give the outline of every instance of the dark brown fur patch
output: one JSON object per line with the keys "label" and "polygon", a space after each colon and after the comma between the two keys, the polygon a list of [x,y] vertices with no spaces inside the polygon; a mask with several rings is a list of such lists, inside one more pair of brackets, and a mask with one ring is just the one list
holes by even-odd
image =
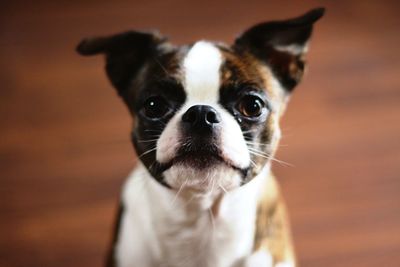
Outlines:
{"label": "dark brown fur patch", "polygon": [[246,54],[242,56],[238,56],[234,51],[227,49],[223,49],[222,53],[225,59],[225,61],[222,67],[221,72],[222,81],[221,82],[221,88],[227,88],[231,85],[240,84],[250,84],[255,85],[263,89],[265,85],[258,70],[256,61],[254,57],[250,54]]}
{"label": "dark brown fur patch", "polygon": [[280,81],[283,85],[290,93],[294,88],[302,79],[305,65],[305,62],[303,61],[301,56],[292,55],[292,54],[271,49],[269,53],[268,62],[277,76]]}

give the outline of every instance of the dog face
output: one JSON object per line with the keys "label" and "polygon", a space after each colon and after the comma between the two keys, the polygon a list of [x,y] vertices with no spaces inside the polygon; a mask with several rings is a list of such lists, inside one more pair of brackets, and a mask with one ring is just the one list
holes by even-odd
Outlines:
{"label": "dog face", "polygon": [[128,32],[108,37],[86,39],[81,42],[77,49],[82,55],[92,55],[102,53],[106,54],[106,71],[112,83],[128,107],[133,117],[132,141],[139,157],[153,177],[164,186],[177,190],[183,187],[205,193],[217,188],[224,190],[231,190],[251,180],[272,160],[280,137],[279,120],[285,108],[290,93],[300,80],[303,74],[305,65],[304,58],[313,23],[323,15],[323,9],[315,9],[298,18],[282,21],[276,21],[258,24],[245,32],[231,45],[201,41],[191,45],[176,47],[156,33]]}

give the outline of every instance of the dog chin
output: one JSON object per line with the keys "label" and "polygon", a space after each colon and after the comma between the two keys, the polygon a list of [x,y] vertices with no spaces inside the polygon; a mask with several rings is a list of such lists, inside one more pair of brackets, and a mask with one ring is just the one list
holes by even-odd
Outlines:
{"label": "dog chin", "polygon": [[213,164],[207,163],[209,165],[204,168],[200,168],[191,166],[190,162],[180,162],[175,164],[164,173],[165,180],[168,185],[174,189],[179,190],[189,190],[199,193],[204,193],[227,192],[232,190],[240,186],[242,177],[239,171],[234,169],[223,162],[218,162]]}

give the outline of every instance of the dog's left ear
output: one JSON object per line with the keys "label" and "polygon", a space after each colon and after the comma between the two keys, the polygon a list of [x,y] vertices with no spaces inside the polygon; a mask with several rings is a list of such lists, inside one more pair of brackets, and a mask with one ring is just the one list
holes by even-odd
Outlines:
{"label": "dog's left ear", "polygon": [[168,39],[155,32],[148,32],[129,31],[109,36],[86,38],[80,42],[76,49],[79,54],[89,56],[100,54],[104,54],[106,57],[106,72],[111,82],[117,90],[120,95],[125,99],[128,90],[132,81],[138,74],[147,61],[156,55],[159,47],[167,41]]}
{"label": "dog's left ear", "polygon": [[324,13],[324,8],[318,8],[312,10],[301,16],[296,18],[282,21],[273,21],[259,24],[249,29],[236,39],[233,48],[240,53],[250,53],[257,58],[271,67],[274,73],[288,92],[292,91],[295,86],[299,83],[303,75],[305,65],[304,56],[307,51],[307,47],[308,41],[311,36],[313,25],[316,21],[322,17]]}

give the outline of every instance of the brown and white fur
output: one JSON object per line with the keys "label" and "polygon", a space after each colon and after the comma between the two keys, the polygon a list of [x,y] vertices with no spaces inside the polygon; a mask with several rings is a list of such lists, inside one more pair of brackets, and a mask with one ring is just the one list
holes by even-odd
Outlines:
{"label": "brown and white fur", "polygon": [[305,65],[304,59],[313,24],[324,14],[324,9],[315,9],[295,19],[262,23],[249,29],[236,39],[233,45],[204,41],[185,46],[174,46],[158,34],[132,31],[107,37],[88,38],[82,41],[76,50],[83,55],[92,55],[102,53],[106,55],[106,71],[112,83],[128,107],[133,119],[132,141],[140,161],[124,185],[115,236],[107,266],[130,267],[136,266],[143,267],[159,266],[172,267],[230,267],[295,266],[295,259],[289,229],[285,206],[275,179],[270,170],[280,137],[279,121],[285,109],[291,92],[301,79]]}

